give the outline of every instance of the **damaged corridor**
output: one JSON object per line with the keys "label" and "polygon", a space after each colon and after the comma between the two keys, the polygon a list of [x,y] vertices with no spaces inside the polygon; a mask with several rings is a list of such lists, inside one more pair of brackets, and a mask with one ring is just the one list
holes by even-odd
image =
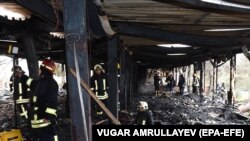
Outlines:
{"label": "damaged corridor", "polygon": [[[154,124],[159,125],[250,125],[250,85],[249,80],[250,50],[250,2],[246,0],[216,0],[212,1],[200,0],[67,0],[38,0],[34,1],[22,0],[0,0],[0,69],[3,70],[0,75],[0,130],[4,131],[16,127],[13,95],[10,91],[9,82],[13,65],[20,65],[28,76],[36,80],[39,78],[38,72],[42,60],[49,58],[55,60],[57,69],[54,77],[59,85],[57,116],[60,140],[92,141],[92,125],[132,125],[137,111],[137,105],[139,101],[146,101],[153,114]],[[95,69],[96,64],[100,65],[107,77],[108,103],[105,107],[92,91],[90,81]],[[29,140],[33,136],[25,121],[18,119],[18,127],[22,131],[24,140]],[[93,118],[93,104],[97,104],[105,113],[104,119]],[[157,72],[161,78],[159,96],[155,96],[154,77]],[[180,73],[186,80],[183,94],[181,95],[178,86]],[[171,91],[167,90],[167,78],[169,74],[173,75],[175,82]],[[192,92],[195,73],[199,79],[198,94]],[[226,85],[222,93],[222,83]]]}

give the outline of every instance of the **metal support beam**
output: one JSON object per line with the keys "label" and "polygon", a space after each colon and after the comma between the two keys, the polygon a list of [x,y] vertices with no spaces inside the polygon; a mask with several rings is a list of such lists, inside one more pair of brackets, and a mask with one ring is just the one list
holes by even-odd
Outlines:
{"label": "metal support beam", "polygon": [[126,78],[125,74],[126,70],[125,61],[127,60],[125,60],[126,58],[125,51],[122,47],[120,50],[120,70],[121,68],[120,73],[121,71],[120,76],[120,93],[119,97],[120,105],[120,110],[124,110],[127,109],[126,104],[125,105],[126,101],[126,97],[125,88]]}
{"label": "metal support beam", "polygon": [[135,65],[132,59],[132,64],[131,68],[132,66],[131,71],[131,77],[130,88],[131,92],[130,99],[131,103],[130,101],[130,108],[132,105],[131,104],[133,100],[134,96],[134,94],[135,90],[134,92],[135,82],[137,80],[133,79],[135,78]]}
{"label": "metal support beam", "polygon": [[[175,69],[175,79],[174,79],[176,83],[177,85],[178,83],[178,77],[179,71],[177,66]],[[175,87],[175,86],[174,85],[174,87]]]}
{"label": "metal support beam", "polygon": [[236,67],[236,55],[233,55],[230,61],[230,87],[228,95],[228,104],[231,105],[235,104],[236,99],[235,88],[235,83]]}
{"label": "metal support beam", "polygon": [[204,63],[200,62],[199,64],[200,68],[200,90],[199,90],[201,95],[202,95],[203,89],[203,73],[204,73],[203,69],[203,65],[202,64]]}
{"label": "metal support beam", "polygon": [[[215,81],[216,82],[216,94],[217,94],[217,90],[218,90],[218,67],[216,67],[216,81]],[[219,63],[216,63],[216,65]],[[217,61],[216,61],[217,62]]]}
{"label": "metal support beam", "polygon": [[29,72],[29,76],[33,78],[34,79],[38,79],[39,70],[37,69],[39,69],[38,64],[38,59],[36,53],[36,48],[33,35],[30,33],[25,33],[24,35],[23,33],[22,39],[23,45],[25,52],[25,54],[27,61]]}
{"label": "metal support beam", "polygon": [[[216,93],[215,86],[215,76],[216,78],[215,71],[215,66],[213,64],[213,72],[212,79],[213,77],[212,83],[213,87],[212,85],[212,96],[213,98],[215,91]],[[215,59],[214,62],[216,63]]]}
{"label": "metal support beam", "polygon": [[188,65],[188,70],[187,83],[188,84],[187,86],[187,90],[190,94],[191,92],[191,77],[192,79],[191,74],[191,65]]}
{"label": "metal support beam", "polygon": [[129,56],[127,52],[126,53],[125,68],[126,68],[125,71],[125,78],[126,76],[125,83],[125,97],[126,95],[125,100],[126,100],[125,103],[127,109],[129,110],[129,89],[130,77],[129,72],[130,74],[130,71]]}
{"label": "metal support beam", "polygon": [[247,41],[247,37],[245,38],[239,38],[219,37],[204,36],[185,33],[178,33],[170,31],[158,29],[156,28],[148,27],[144,25],[128,23],[115,22],[114,25],[117,26],[119,33],[126,35],[141,37],[152,39],[160,41],[168,41],[175,42],[192,45],[202,47],[219,47],[221,48],[237,46],[242,45],[243,41]]}
{"label": "metal support beam", "polygon": [[132,56],[128,55],[127,60],[127,79],[128,77],[127,86],[127,105],[129,110],[131,108],[132,94],[132,88],[131,84],[133,83],[132,75],[133,71],[133,67],[131,57]]}
{"label": "metal support beam", "polygon": [[108,67],[108,85],[109,103],[109,108],[112,114],[117,118],[118,116],[118,77],[117,60],[117,51],[119,41],[118,36],[116,36],[108,40],[108,63],[107,61]]}
{"label": "metal support beam", "polygon": [[206,61],[204,61],[203,64],[203,75],[204,73],[203,78],[203,89],[205,93],[206,91]]}
{"label": "metal support beam", "polygon": [[[80,79],[84,80],[89,85],[89,68],[87,38],[87,25],[86,10],[87,12],[86,0],[64,0],[64,29],[66,37],[66,48],[67,66],[68,80],[70,101],[71,121],[72,141],[91,141],[92,139],[91,134],[92,136],[91,129],[91,120],[90,97],[85,89],[81,88],[80,83]],[[69,68],[72,68],[76,70],[77,76],[78,78],[76,78],[70,73]]]}

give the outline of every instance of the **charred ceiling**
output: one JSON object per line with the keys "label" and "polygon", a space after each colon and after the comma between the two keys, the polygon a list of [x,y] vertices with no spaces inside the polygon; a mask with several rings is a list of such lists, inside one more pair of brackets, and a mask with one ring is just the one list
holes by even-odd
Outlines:
{"label": "charred ceiling", "polygon": [[[106,60],[107,44],[106,46],[107,39],[113,37],[107,31],[107,23],[102,22],[103,15],[107,15],[109,21],[112,27],[115,31],[119,35],[123,45],[134,59],[134,61],[141,61],[149,66],[185,65],[195,61],[227,57],[235,53],[241,52],[241,46],[246,45],[249,49],[250,39],[250,13],[249,2],[246,0],[227,0],[227,2],[237,4],[236,6],[224,5],[220,5],[217,3],[210,3],[206,1],[196,0],[172,0],[168,1],[158,0],[105,0],[101,3],[98,1],[88,1],[87,17],[88,23],[88,35],[89,45],[92,61],[97,62],[101,60]],[[57,60],[64,61],[63,55],[65,48],[65,40],[50,35],[50,32],[58,31],[63,32],[63,24],[62,15],[63,9],[61,0],[37,0],[33,2],[26,0],[0,0],[1,5],[6,5],[11,9],[26,14],[26,20],[11,20],[6,16],[1,16],[0,23],[1,39],[12,39],[13,36],[18,42],[14,45],[22,46],[22,37],[28,32],[33,34],[36,43],[37,55],[41,57],[48,56],[52,56]],[[160,44],[168,44],[173,43],[186,44],[192,46],[189,48],[165,48],[157,46]],[[1,53],[5,53],[9,42],[1,42]],[[168,53],[185,53],[185,56],[169,56]],[[22,56],[22,51],[19,56]]]}

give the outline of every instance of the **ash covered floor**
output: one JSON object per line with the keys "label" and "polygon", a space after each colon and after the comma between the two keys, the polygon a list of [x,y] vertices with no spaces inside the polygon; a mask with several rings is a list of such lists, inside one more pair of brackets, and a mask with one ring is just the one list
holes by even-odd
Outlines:
{"label": "ash covered floor", "polygon": [[200,96],[195,94],[188,94],[181,96],[175,93],[171,93],[173,94],[163,92],[161,96],[155,97],[153,93],[140,93],[135,97],[133,109],[136,109],[135,103],[141,100],[147,101],[149,105],[149,109],[153,112],[154,119],[156,122],[156,124],[175,125],[250,125],[250,119],[242,113],[235,107],[225,105],[223,100],[219,96],[215,96],[213,100],[209,97]]}
{"label": "ash covered floor", "polygon": [[[1,109],[0,116],[0,131],[3,131],[13,129],[15,126],[14,106],[13,98],[9,91],[5,91],[5,95],[0,97],[0,111]],[[60,141],[69,141],[71,140],[70,121],[67,117],[66,113],[66,109],[65,104],[66,94],[60,94],[58,97],[59,102],[58,113],[58,133]],[[30,141],[32,136],[32,132],[31,131],[27,126],[27,121],[22,119],[18,118],[18,129],[21,129],[22,135],[25,141]]]}
{"label": "ash covered floor", "polygon": [[[169,125],[249,125],[250,121],[248,117],[244,115],[235,107],[225,105],[223,100],[219,96],[215,96],[213,100],[209,97],[201,96],[193,94],[188,94],[181,96],[175,93],[169,94],[171,93],[161,92],[161,96],[156,97],[152,92],[145,92],[141,93],[138,93],[134,98],[132,102],[132,107],[133,111],[130,111],[135,114],[136,107],[136,103],[142,100],[147,101],[149,105],[149,109],[153,112],[154,119],[156,124]],[[14,128],[14,115],[12,95],[8,94],[9,93],[5,91],[6,95],[0,97],[0,130],[2,131],[8,129]],[[57,97],[59,98],[58,117],[58,131],[59,135],[62,141],[66,141],[70,140],[70,122],[66,115],[65,102],[66,94],[61,94]],[[31,132],[27,127],[25,121],[19,120],[19,127],[22,131],[24,138],[28,141],[30,136]],[[125,124],[132,124],[132,121],[126,121]]]}

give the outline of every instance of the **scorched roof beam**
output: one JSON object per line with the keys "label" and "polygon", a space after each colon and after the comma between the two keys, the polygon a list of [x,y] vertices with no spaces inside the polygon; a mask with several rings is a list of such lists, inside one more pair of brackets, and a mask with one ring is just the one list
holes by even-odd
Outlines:
{"label": "scorched roof beam", "polygon": [[248,0],[225,0],[225,1],[237,3],[244,4],[246,4],[250,6],[250,1]]}
{"label": "scorched roof beam", "polygon": [[[235,6],[223,5],[215,3],[210,3],[205,1],[199,0],[165,0],[153,0],[155,1],[169,4],[173,4],[184,7],[188,8],[192,8],[197,9],[203,11],[207,11],[220,13],[231,14],[244,14],[249,15],[250,13],[250,9],[246,8],[237,7]],[[248,6],[247,4],[246,6]]]}
{"label": "scorched roof beam", "polygon": [[16,0],[16,2],[25,8],[31,11],[32,12],[33,12],[40,17],[46,21],[52,24],[56,24],[57,23],[57,19],[52,6],[51,6],[43,0]]}
{"label": "scorched roof beam", "polygon": [[133,51],[144,51],[142,52],[148,51],[154,53],[161,53],[159,54],[166,53],[180,53],[195,54],[199,54],[204,52],[204,50],[198,49],[194,49],[190,47],[191,48],[166,48],[157,46],[149,45],[147,46],[130,46],[129,48]]}
{"label": "scorched roof beam", "polygon": [[246,38],[241,38],[221,37],[216,37],[201,35],[190,34],[186,33],[182,33],[172,32],[170,31],[153,28],[137,24],[126,23],[122,22],[116,22],[112,23],[117,27],[119,33],[122,34],[132,36],[140,37],[161,41],[165,41],[179,43],[188,44],[193,46],[204,47],[215,47],[215,48],[219,47],[223,48],[238,46],[242,44],[246,41],[250,39]]}
{"label": "scorched roof beam", "polygon": [[192,60],[166,60],[168,59],[159,61],[159,59],[146,57],[144,56],[138,56],[134,58],[136,59],[135,60],[142,62],[139,64],[148,64],[150,66],[156,66],[160,67],[171,66],[176,66],[181,65],[186,66],[184,65],[192,64]]}

